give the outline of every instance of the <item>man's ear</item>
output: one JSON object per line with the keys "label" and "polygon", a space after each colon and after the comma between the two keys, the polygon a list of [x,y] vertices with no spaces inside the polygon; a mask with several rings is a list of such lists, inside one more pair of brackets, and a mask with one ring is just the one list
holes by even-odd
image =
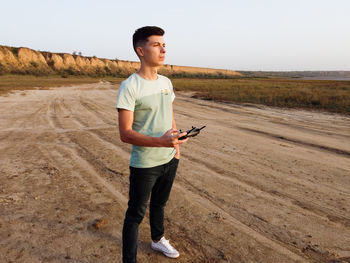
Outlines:
{"label": "man's ear", "polygon": [[136,50],[139,57],[143,57],[144,55],[144,54],[143,50],[141,46],[137,46],[139,47],[136,47]]}

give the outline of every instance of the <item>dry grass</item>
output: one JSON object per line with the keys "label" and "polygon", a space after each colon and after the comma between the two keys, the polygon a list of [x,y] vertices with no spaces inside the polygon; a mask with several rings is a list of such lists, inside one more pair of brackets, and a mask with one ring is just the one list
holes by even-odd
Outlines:
{"label": "dry grass", "polygon": [[[258,79],[251,78],[217,79],[184,78],[176,79],[176,78],[171,80],[176,90],[181,91],[196,91],[195,97],[211,100],[225,101],[229,101],[241,103],[254,103],[280,107],[299,108],[325,110],[331,112],[350,114],[350,81],[311,80],[270,78]],[[87,83],[96,83],[103,79],[116,86],[122,82],[125,78],[112,77],[96,78],[85,76],[70,76],[66,78],[59,76],[44,76],[38,77],[30,75],[2,75],[0,78],[0,95],[6,94],[14,90],[45,89],[52,87],[75,85]]]}
{"label": "dry grass", "polygon": [[[94,83],[99,82],[102,78],[94,78],[86,76],[70,76],[66,78],[59,76],[40,76],[40,77],[29,75],[2,75],[0,78],[0,95],[3,95],[15,90],[43,89],[46,89],[52,87],[75,85],[90,83]],[[110,81],[113,84],[118,84],[123,80],[119,78],[108,77],[104,80]]]}
{"label": "dry grass", "polygon": [[242,78],[240,79],[174,79],[173,84],[176,90],[191,91],[196,91],[196,97],[204,99],[212,100],[229,101],[241,103],[254,103],[280,107],[299,108],[325,110],[330,112],[334,112],[346,114],[350,114],[350,81],[309,80],[291,79],[256,79]]}
{"label": "dry grass", "polygon": [[[104,77],[103,80],[110,82],[112,85],[116,85],[119,84],[127,78],[121,77],[116,77],[106,76],[108,77]],[[119,88],[119,85],[118,86]]]}

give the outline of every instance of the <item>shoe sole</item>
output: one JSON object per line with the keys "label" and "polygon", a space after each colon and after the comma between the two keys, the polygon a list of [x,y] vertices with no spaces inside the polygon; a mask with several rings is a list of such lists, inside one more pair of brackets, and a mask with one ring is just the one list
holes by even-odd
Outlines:
{"label": "shoe sole", "polygon": [[160,252],[166,256],[170,258],[175,258],[179,257],[179,254],[176,255],[167,253],[167,252],[162,251],[162,250],[151,246],[152,249],[156,251]]}

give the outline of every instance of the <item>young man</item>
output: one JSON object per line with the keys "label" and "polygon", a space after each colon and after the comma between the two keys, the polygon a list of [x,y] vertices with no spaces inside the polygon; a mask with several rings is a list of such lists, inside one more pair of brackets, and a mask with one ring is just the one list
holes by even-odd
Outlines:
{"label": "young man", "polygon": [[151,198],[149,215],[152,241],[151,247],[169,257],[176,258],[179,254],[164,237],[164,208],[170,194],[180,157],[180,144],[185,143],[189,139],[181,140],[177,139],[187,134],[178,132],[174,118],[172,103],[175,97],[171,81],[165,77],[157,74],[158,68],[163,65],[166,51],[163,38],[164,32],[160,27],[148,26],[136,30],[133,36],[133,47],[141,63],[140,69],[122,83],[118,94],[117,107],[119,114],[119,127],[120,137],[123,142],[132,144],[132,151],[130,161],[130,184],[128,208],[126,212],[123,229],[123,262],[136,262],[138,232],[138,228],[145,214],[149,198]]}

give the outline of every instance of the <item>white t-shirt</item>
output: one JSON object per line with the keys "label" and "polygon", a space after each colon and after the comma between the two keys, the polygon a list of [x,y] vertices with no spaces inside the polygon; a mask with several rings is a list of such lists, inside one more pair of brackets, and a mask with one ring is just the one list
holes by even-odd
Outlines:
{"label": "white t-shirt", "polygon": [[[172,128],[172,103],[175,98],[171,81],[166,77],[158,74],[158,80],[148,80],[143,78],[136,73],[134,73],[127,79],[122,82],[119,90],[116,108],[129,110],[134,112],[134,119],[132,127],[133,130],[142,134],[154,137],[161,137],[167,131]],[[132,151],[130,159],[130,166],[138,168],[148,168],[157,166],[169,162],[174,156],[176,152],[175,148],[171,147],[145,147],[132,145]]]}

